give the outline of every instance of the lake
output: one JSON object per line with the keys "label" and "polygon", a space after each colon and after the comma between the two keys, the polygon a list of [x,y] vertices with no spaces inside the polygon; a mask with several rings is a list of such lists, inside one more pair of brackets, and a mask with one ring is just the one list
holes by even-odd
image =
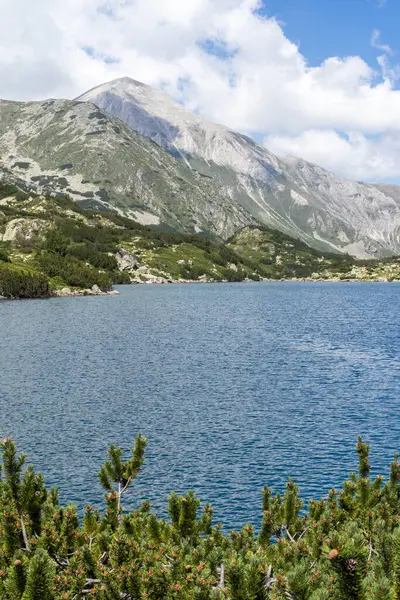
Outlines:
{"label": "lake", "polygon": [[202,500],[213,503],[216,518],[230,528],[261,521],[261,490],[266,483],[278,492],[290,476],[298,482],[305,498],[323,496],[332,485],[338,486],[358,462],[354,448],[359,432],[371,443],[373,472],[387,474],[392,454],[400,448],[400,284],[366,283],[280,283],[119,286],[120,296],[0,302],[0,437],[12,435],[50,485],[59,484],[62,502],[101,503],[103,494],[96,476],[111,441],[128,450],[138,430],[149,438],[145,468],[123,504],[133,506],[148,497],[159,514],[164,513],[169,491],[194,489]]}

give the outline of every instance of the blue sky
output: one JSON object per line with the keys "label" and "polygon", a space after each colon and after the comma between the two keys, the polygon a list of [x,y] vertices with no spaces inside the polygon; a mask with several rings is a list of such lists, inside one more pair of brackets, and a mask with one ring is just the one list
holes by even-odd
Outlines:
{"label": "blue sky", "polygon": [[380,52],[371,46],[371,34],[374,29],[381,30],[381,42],[387,44],[395,51],[398,44],[400,50],[399,30],[400,16],[400,0],[387,0],[383,2],[376,0],[265,0],[263,14],[267,16],[273,16],[284,23],[284,32],[290,40],[298,44],[301,52],[313,67],[325,59],[334,56],[340,56],[359,55],[369,63],[373,64]]}

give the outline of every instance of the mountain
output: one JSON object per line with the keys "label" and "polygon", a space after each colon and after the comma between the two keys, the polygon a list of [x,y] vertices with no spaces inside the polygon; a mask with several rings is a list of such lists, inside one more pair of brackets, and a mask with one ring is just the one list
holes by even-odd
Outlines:
{"label": "mountain", "polygon": [[396,186],[373,185],[347,180],[301,159],[278,157],[249,138],[220,125],[213,124],[189,112],[164,92],[128,78],[122,78],[99,86],[80,96],[77,100],[93,103],[111,115],[124,121],[129,127],[152,140],[178,159],[190,171],[198,172],[216,182],[221,193],[235,208],[242,207],[247,214],[267,225],[299,238],[311,245],[326,251],[347,252],[359,257],[400,253],[400,192]]}
{"label": "mountain", "polygon": [[86,210],[67,197],[47,197],[25,192],[13,185],[0,183],[0,297],[40,297],[54,295],[96,295],[110,292],[112,283],[158,283],[196,281],[235,281],[269,279],[352,280],[400,280],[400,260],[388,259],[377,261],[360,262],[347,255],[322,253],[309,247],[303,242],[275,230],[253,226],[244,227],[224,244],[215,238],[154,230],[114,213]]}
{"label": "mountain", "polygon": [[349,253],[358,257],[382,257],[400,253],[400,191],[397,186],[365,184],[344,179],[300,159],[278,157],[248,138],[223,126],[210,123],[189,112],[163,92],[127,78],[122,78],[95,88],[74,101],[50,100],[39,102],[22,102],[0,101],[0,178],[47,195],[68,195],[85,207],[116,211],[152,227],[185,233],[202,233],[226,240],[242,228],[260,223],[298,239],[324,252]]}
{"label": "mountain", "polygon": [[112,210],[116,209],[144,224],[158,225],[162,228],[190,233],[203,232],[226,239],[243,226],[253,223],[254,219],[242,206],[234,204],[222,191],[217,181],[198,172],[172,156],[161,147],[90,103],[64,100],[49,100],[41,102],[20,102],[0,101],[0,177],[45,194],[67,194],[87,207]]}

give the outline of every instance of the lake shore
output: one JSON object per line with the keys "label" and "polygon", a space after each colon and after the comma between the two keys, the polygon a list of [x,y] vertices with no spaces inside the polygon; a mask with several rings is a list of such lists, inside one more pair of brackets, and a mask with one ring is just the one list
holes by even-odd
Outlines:
{"label": "lake shore", "polygon": [[[303,278],[269,279],[261,279],[258,281],[248,279],[240,281],[234,282],[203,279],[199,280],[170,280],[160,277],[156,277],[146,281],[138,280],[134,280],[126,284],[120,284],[128,287],[138,285],[161,285],[216,284],[239,283],[243,284],[254,283],[351,283],[400,283],[400,279],[386,279],[382,278],[372,279],[349,279],[331,278],[327,279],[319,278]],[[51,295],[47,296],[32,298],[8,298],[0,295],[0,301],[39,299],[64,298],[107,296],[111,297],[120,295],[119,291],[114,289],[107,291],[100,290],[97,286],[92,286],[97,289],[80,289],[63,288],[59,290],[55,290]]]}

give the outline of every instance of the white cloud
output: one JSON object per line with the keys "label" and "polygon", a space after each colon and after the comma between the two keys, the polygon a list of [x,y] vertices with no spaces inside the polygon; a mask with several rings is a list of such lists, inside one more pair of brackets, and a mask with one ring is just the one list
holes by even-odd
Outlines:
{"label": "white cloud", "polygon": [[381,33],[380,30],[376,29],[372,31],[371,42],[372,47],[373,47],[382,51],[390,55],[394,53],[389,45],[383,44],[380,41],[380,37]]}
{"label": "white cloud", "polygon": [[[163,86],[192,109],[213,120],[247,133],[258,132],[276,150],[298,154],[351,177],[368,178],[400,177],[400,151],[396,142],[400,128],[400,92],[394,88],[400,71],[390,63],[391,48],[380,42],[380,31],[372,32],[371,44],[381,53],[374,68],[359,57],[331,57],[316,67],[310,67],[298,47],[287,38],[282,27],[276,20],[259,17],[257,0],[118,0],[34,0],[0,0],[0,97],[15,99],[37,99],[52,96],[73,97],[96,85],[113,78],[127,75],[149,84]],[[204,40],[212,41],[224,54],[206,52]],[[343,138],[338,132],[348,132]]]}
{"label": "white cloud", "polygon": [[301,156],[311,162],[322,164],[328,169],[353,179],[360,180],[398,179],[400,171],[400,136],[396,133],[392,133],[381,136],[370,138],[361,133],[352,132],[342,136],[334,130],[308,130],[297,136],[282,136],[276,135],[268,136],[265,142],[270,149],[277,153]]}

